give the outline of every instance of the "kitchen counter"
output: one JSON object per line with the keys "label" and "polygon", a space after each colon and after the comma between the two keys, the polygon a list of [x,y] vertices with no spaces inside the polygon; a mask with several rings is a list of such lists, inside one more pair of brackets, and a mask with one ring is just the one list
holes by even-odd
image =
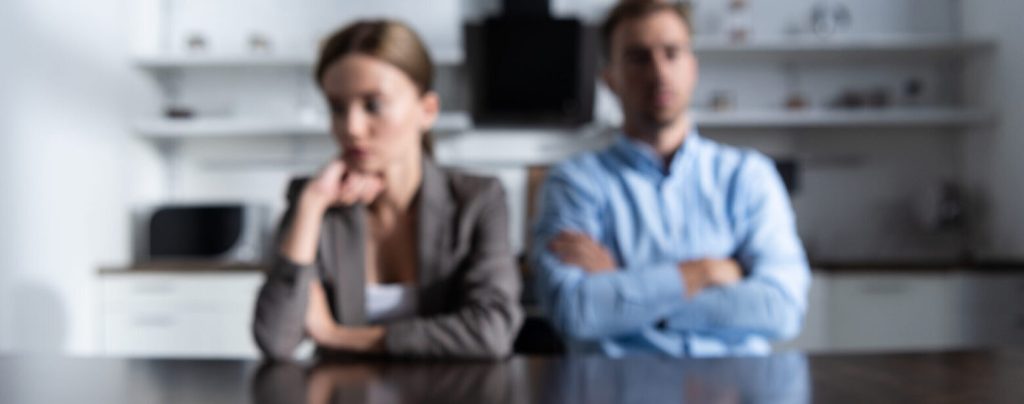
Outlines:
{"label": "kitchen counter", "polygon": [[948,271],[995,272],[1024,272],[1024,261],[956,261],[900,260],[856,261],[819,261],[811,260],[811,266],[814,270],[835,272],[846,271],[852,272],[879,271],[891,272],[896,271],[923,271],[927,272]]}
{"label": "kitchen counter", "polygon": [[180,273],[217,272],[266,272],[266,266],[262,265],[250,264],[195,261],[181,261],[179,262],[170,262],[138,263],[128,266],[118,266],[100,267],[99,273],[105,275],[127,274],[150,273]]}
{"label": "kitchen counter", "polygon": [[311,364],[235,361],[38,357],[28,356],[0,357],[0,402],[28,404],[60,402],[108,403],[166,402],[183,403],[554,403],[798,403],[1017,403],[1024,392],[1024,350],[848,355],[809,355],[786,353],[761,358],[685,359],[638,357],[617,360],[595,357],[514,357],[504,361],[448,361],[342,362]]}

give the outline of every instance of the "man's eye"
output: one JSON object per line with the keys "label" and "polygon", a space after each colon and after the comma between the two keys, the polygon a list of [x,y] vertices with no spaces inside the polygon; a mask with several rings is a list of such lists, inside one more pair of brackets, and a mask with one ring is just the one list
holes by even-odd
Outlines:
{"label": "man's eye", "polygon": [[671,60],[676,58],[680,52],[679,48],[675,47],[669,47],[665,49],[665,54],[666,58]]}
{"label": "man's eye", "polygon": [[626,60],[631,63],[638,64],[646,63],[649,59],[647,53],[643,52],[630,52],[626,54]]}

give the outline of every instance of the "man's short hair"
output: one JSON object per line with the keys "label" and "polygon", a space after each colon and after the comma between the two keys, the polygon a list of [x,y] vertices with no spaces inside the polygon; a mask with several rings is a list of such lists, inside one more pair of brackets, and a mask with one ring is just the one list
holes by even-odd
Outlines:
{"label": "man's short hair", "polygon": [[679,17],[688,31],[692,34],[692,27],[690,21],[690,3],[670,0],[620,0],[616,6],[612,8],[600,29],[602,43],[601,47],[606,60],[611,60],[612,40],[616,28],[625,21],[646,17],[653,14],[665,11],[670,11]]}

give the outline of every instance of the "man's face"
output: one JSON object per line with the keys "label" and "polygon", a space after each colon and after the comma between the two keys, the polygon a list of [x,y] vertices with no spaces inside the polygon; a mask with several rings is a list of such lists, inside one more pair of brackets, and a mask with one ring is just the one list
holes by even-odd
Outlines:
{"label": "man's face", "polygon": [[685,24],[679,16],[670,11],[661,11],[639,18],[622,21],[611,36],[609,64],[603,73],[604,80],[619,98],[627,120],[639,124],[664,127],[673,123],[683,115],[689,103],[697,78],[697,63],[691,49],[690,37]]}

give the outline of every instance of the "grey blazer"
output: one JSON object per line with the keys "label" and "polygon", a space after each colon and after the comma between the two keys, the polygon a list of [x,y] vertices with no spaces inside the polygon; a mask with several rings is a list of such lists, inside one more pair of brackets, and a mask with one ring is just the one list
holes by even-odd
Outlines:
{"label": "grey blazer", "polygon": [[[507,209],[503,189],[497,180],[444,170],[424,158],[422,184],[414,202],[417,209],[418,266],[417,270],[418,312],[415,318],[385,323],[385,351],[394,356],[496,358],[508,355],[523,317],[518,301],[522,283],[509,246]],[[322,281],[335,318],[341,325],[365,325],[364,276],[365,206],[330,208],[324,215],[316,262],[303,267],[277,253],[258,296],[253,327],[256,342],[267,357],[284,360],[292,358],[295,348],[305,337],[304,323],[309,283],[317,277]],[[289,207],[282,220],[278,235],[290,224],[303,182],[293,181],[288,191]],[[320,355],[339,354],[320,349]]]}

